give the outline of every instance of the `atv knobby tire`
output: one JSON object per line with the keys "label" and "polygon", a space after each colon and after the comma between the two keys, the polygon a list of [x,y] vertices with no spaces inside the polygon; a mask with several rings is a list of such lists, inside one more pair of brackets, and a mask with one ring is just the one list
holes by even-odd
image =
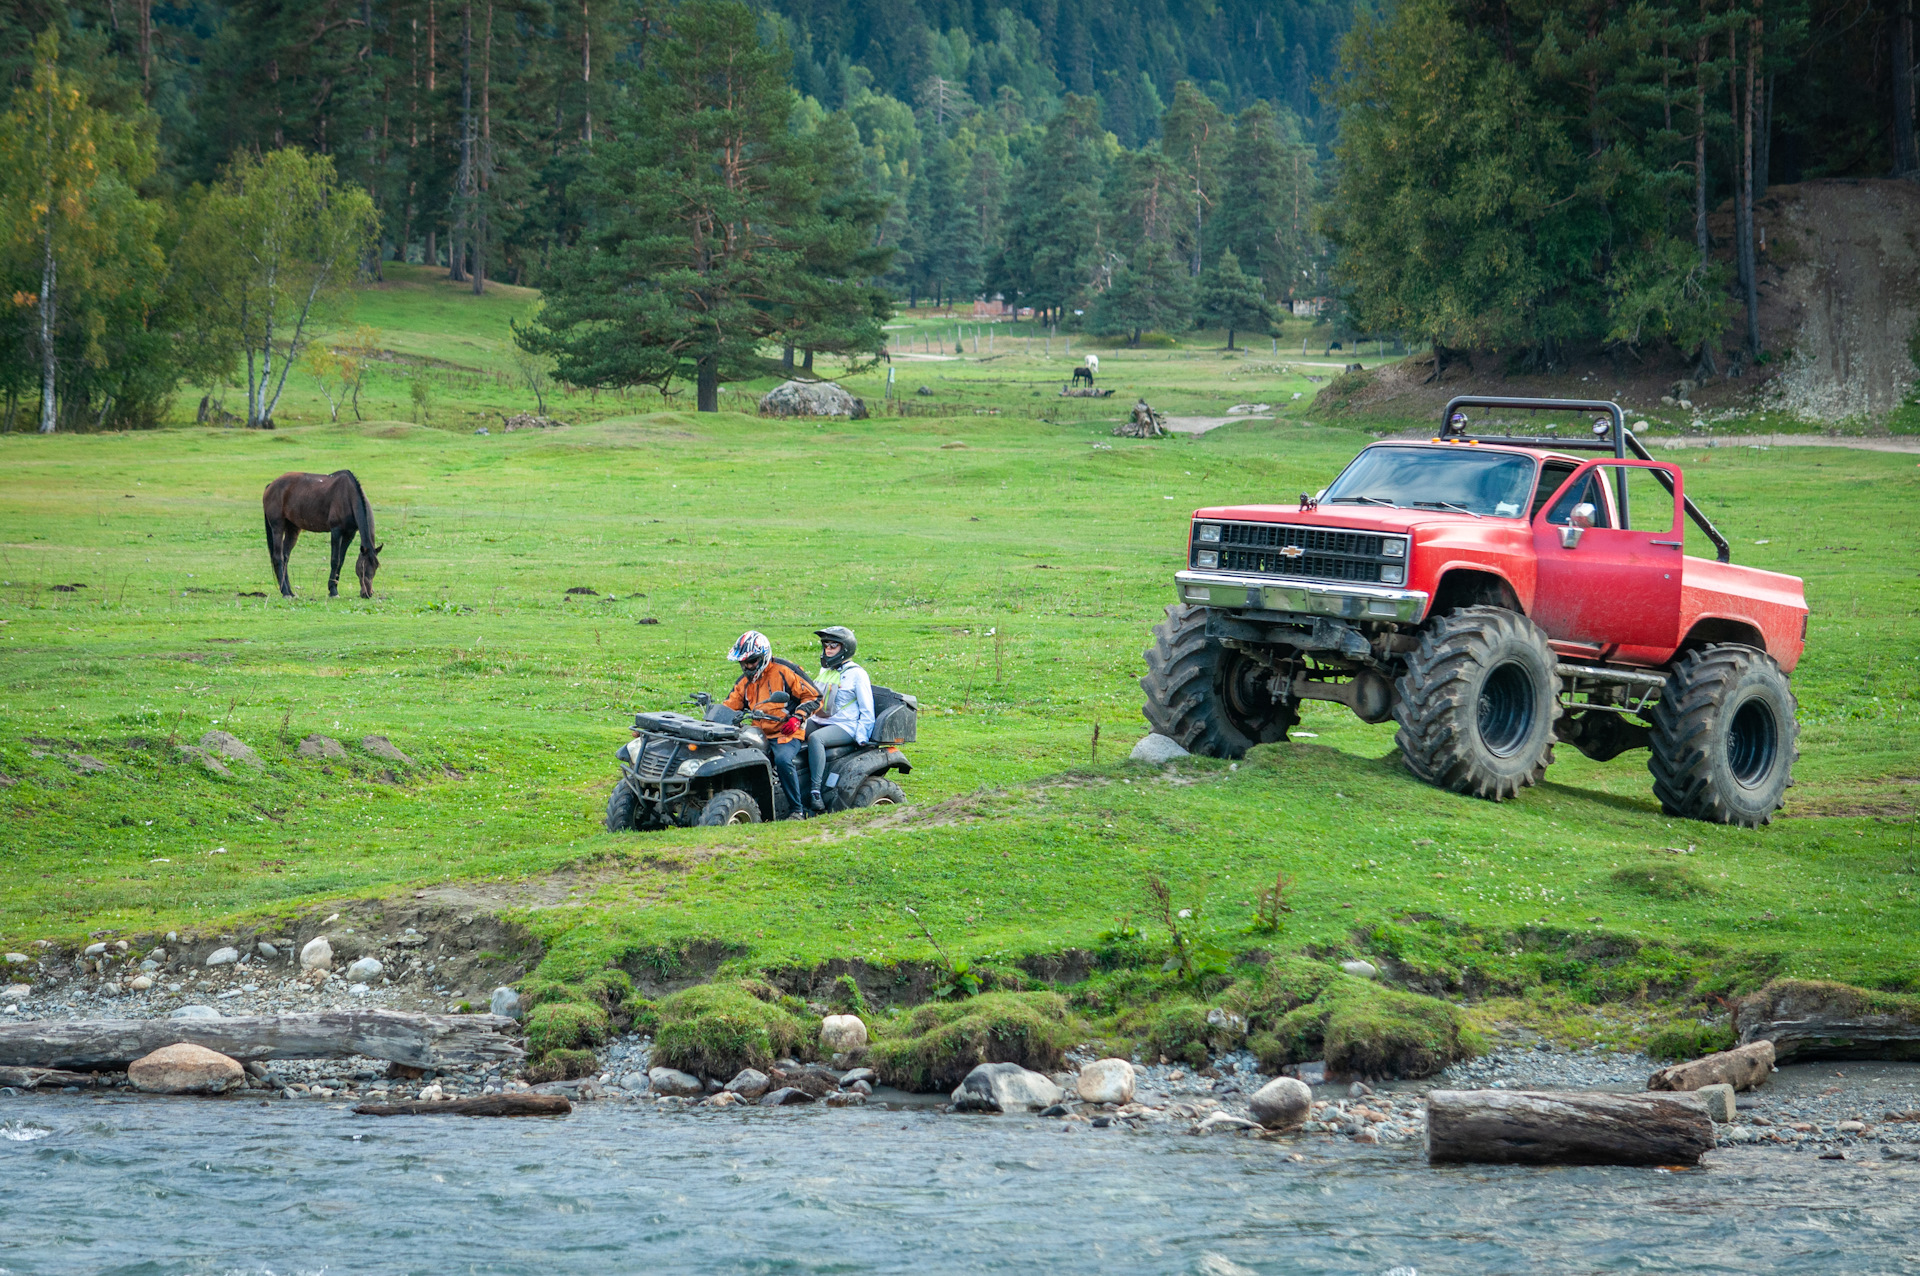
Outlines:
{"label": "atv knobby tire", "polygon": [[861,782],[853,791],[845,805],[852,810],[874,806],[906,805],[906,795],[899,785],[881,776],[871,776]]}
{"label": "atv knobby tire", "polygon": [[1560,688],[1555,659],[1545,634],[1522,614],[1497,607],[1467,607],[1438,618],[1426,628],[1396,685],[1395,717],[1400,727],[1395,739],[1410,770],[1424,781],[1458,792],[1494,801],[1508,800],[1540,779],[1550,761]]}
{"label": "atv knobby tire", "polygon": [[1797,702],[1787,677],[1769,655],[1750,647],[1721,643],[1690,652],[1674,664],[1667,688],[1648,714],[1653,724],[1649,764],[1655,794],[1669,815],[1752,828],[1767,824],[1783,804],[1797,752]]}
{"label": "atv knobby tire", "polygon": [[605,823],[606,830],[616,833],[635,830],[638,804],[636,796],[624,781],[617,783],[608,801]]}
{"label": "atv knobby tire", "polygon": [[1149,671],[1139,684],[1147,697],[1143,712],[1153,730],[1176,741],[1191,753],[1221,758],[1240,758],[1254,745],[1287,740],[1289,729],[1300,722],[1297,703],[1275,698],[1267,688],[1271,670],[1246,654],[1228,648],[1206,634],[1207,608],[1174,604],[1153,631],[1153,645],[1144,653]]}
{"label": "atv knobby tire", "polygon": [[699,826],[707,827],[762,822],[762,813],[755,799],[745,791],[736,789],[725,789],[714,794],[704,806],[697,822]]}

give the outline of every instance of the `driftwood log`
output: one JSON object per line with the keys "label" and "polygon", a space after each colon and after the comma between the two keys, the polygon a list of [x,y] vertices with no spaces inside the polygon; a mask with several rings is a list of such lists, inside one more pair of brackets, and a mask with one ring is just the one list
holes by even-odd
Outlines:
{"label": "driftwood log", "polygon": [[1763,1083],[1771,1073],[1775,1060],[1775,1049],[1770,1041],[1756,1041],[1736,1048],[1658,1070],[1649,1077],[1647,1088],[1651,1091],[1694,1091],[1708,1085],[1729,1084],[1737,1091],[1751,1089]]}
{"label": "driftwood log", "polygon": [[1587,1092],[1435,1091],[1428,1096],[1428,1154],[1431,1162],[1555,1164],[1693,1165],[1717,1142],[1704,1100],[1692,1095]]}
{"label": "driftwood log", "polygon": [[432,1015],[380,1010],[345,1011],[200,1019],[33,1020],[0,1025],[0,1066],[99,1070],[121,1068],[161,1047],[184,1042],[202,1046],[241,1061],[365,1056],[422,1068],[436,1069],[520,1061],[525,1053],[508,1034],[515,1021],[495,1015]]}
{"label": "driftwood log", "polygon": [[527,1092],[511,1092],[466,1098],[434,1101],[406,1101],[395,1103],[362,1103],[353,1110],[358,1114],[376,1116],[422,1115],[511,1116],[543,1115],[564,1115],[571,1112],[572,1105],[565,1095]]}
{"label": "driftwood log", "polygon": [[1822,981],[1781,980],[1743,999],[1736,1008],[1735,1023],[1741,1042],[1772,1041],[1778,1064],[1814,1059],[1920,1060],[1920,998],[1879,993]]}
{"label": "driftwood log", "polygon": [[100,1083],[102,1077],[97,1073],[67,1071],[51,1068],[21,1067],[0,1067],[0,1087],[12,1087],[24,1089],[33,1089],[41,1086],[52,1088],[71,1086],[90,1087]]}

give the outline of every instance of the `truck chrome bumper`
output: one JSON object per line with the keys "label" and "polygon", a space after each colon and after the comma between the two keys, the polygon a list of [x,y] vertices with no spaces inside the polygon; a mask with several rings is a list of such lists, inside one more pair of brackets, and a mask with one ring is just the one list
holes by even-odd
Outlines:
{"label": "truck chrome bumper", "polygon": [[1178,602],[1227,609],[1243,609],[1287,612],[1354,620],[1369,620],[1417,623],[1424,617],[1430,598],[1426,592],[1357,584],[1278,581],[1270,578],[1224,573],[1183,570],[1176,573],[1176,591]]}

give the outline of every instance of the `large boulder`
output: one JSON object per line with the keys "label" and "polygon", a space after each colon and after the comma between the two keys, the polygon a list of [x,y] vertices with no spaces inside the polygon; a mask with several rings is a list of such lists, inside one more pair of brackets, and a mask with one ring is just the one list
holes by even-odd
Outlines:
{"label": "large boulder", "polygon": [[230,1057],[197,1045],[183,1043],[160,1048],[128,1065],[128,1079],[134,1088],[146,1092],[168,1094],[216,1094],[245,1085],[245,1075],[242,1065]]}
{"label": "large boulder", "polygon": [[653,1091],[662,1095],[690,1097],[696,1097],[704,1094],[704,1087],[699,1078],[688,1073],[664,1066],[655,1066],[648,1071],[648,1081]]}
{"label": "large boulder", "polygon": [[841,1053],[849,1054],[866,1050],[868,1043],[868,1032],[864,1023],[857,1015],[827,1015],[823,1021],[820,1036],[820,1046],[823,1052],[830,1054]]}
{"label": "large boulder", "polygon": [[1771,1041],[1755,1041],[1736,1048],[1658,1070],[1649,1077],[1647,1088],[1651,1091],[1698,1091],[1707,1086],[1723,1084],[1732,1086],[1735,1091],[1752,1089],[1765,1081],[1775,1065],[1775,1047]]}
{"label": "large boulder", "polygon": [[1039,1110],[1059,1102],[1063,1094],[1062,1089],[1047,1077],[1012,1063],[983,1063],[975,1067],[950,1095],[955,1110],[1001,1113]]}
{"label": "large boulder", "polygon": [[762,415],[780,416],[845,417],[852,419],[863,419],[868,415],[863,400],[852,395],[836,383],[790,380],[770,391],[759,402]]}
{"label": "large boulder", "polygon": [[1740,1042],[1772,1041],[1778,1064],[1818,1058],[1900,1061],[1920,1060],[1920,997],[1881,993],[1825,981],[1779,980],[1741,1000],[1735,1012],[1735,1024]]}
{"label": "large boulder", "polygon": [[309,941],[301,950],[300,963],[303,969],[324,971],[332,968],[333,950],[326,937],[322,936]]}
{"label": "large boulder", "polygon": [[1311,1109],[1312,1097],[1310,1088],[1300,1080],[1289,1077],[1278,1077],[1262,1086],[1249,1100],[1249,1114],[1264,1127],[1271,1129],[1282,1130],[1298,1128],[1306,1119]]}
{"label": "large boulder", "polygon": [[1123,1104],[1133,1101],[1136,1079],[1132,1064],[1124,1059],[1110,1058],[1097,1061],[1081,1069],[1074,1087],[1082,1100],[1091,1103]]}
{"label": "large boulder", "polygon": [[768,1092],[772,1084],[766,1074],[756,1069],[748,1068],[743,1070],[727,1083],[724,1090],[747,1100],[756,1100]]}

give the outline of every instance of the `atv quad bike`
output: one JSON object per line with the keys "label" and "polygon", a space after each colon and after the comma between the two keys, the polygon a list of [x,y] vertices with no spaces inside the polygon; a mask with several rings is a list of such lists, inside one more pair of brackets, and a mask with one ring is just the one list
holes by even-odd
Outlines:
{"label": "atv quad bike", "polygon": [[[623,771],[609,798],[605,823],[611,832],[694,826],[713,826],[785,818],[792,811],[774,769],[771,743],[756,723],[778,720],[754,711],[739,713],[699,692],[689,701],[703,711],[701,718],[671,711],[635,714],[632,740],[615,752]],[[886,772],[910,773],[912,765],[896,745],[916,740],[917,700],[876,687],[876,723],[870,742],[864,745],[846,745],[826,750],[827,774],[820,785],[829,811],[906,803],[905,794]],[[785,693],[777,693],[773,699],[784,704]]]}
{"label": "atv quad bike", "polygon": [[[1731,564],[1728,542],[1686,494],[1681,468],[1652,458],[1612,402],[1460,397],[1446,405],[1442,434],[1428,441],[1383,441],[1366,447],[1325,490],[1291,505],[1201,508],[1192,517],[1186,567],[1174,574],[1177,600],[1154,631],[1142,685],[1150,726],[1195,753],[1236,758],[1258,743],[1286,740],[1304,699],[1343,703],[1365,722],[1397,721],[1397,741],[1409,770],[1430,783],[1497,802],[1538,781],[1561,741],[1600,761],[1647,747],[1654,792],[1667,814],[1750,827],[1767,823],[1782,805],[1797,755],[1797,705],[1788,677],[1802,655],[1809,614],[1800,578]],[[1455,415],[1472,407],[1605,415],[1586,438],[1469,436]],[[1717,552],[1711,560],[1684,553],[1688,520]]]}

